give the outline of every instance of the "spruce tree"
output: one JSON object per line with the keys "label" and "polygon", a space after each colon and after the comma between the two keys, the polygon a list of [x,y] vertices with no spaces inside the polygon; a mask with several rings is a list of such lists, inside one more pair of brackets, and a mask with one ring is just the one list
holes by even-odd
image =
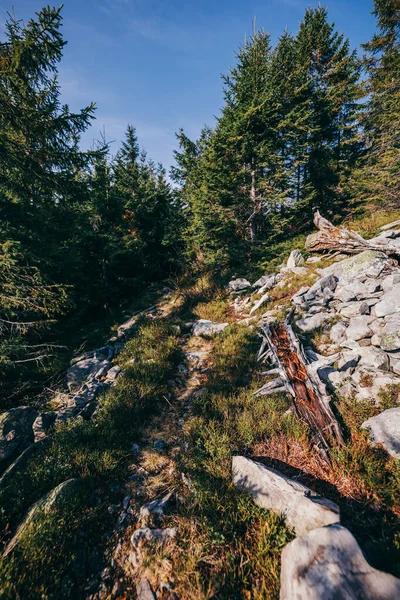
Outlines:
{"label": "spruce tree", "polygon": [[367,53],[365,63],[368,74],[367,89],[369,97],[364,123],[365,127],[367,152],[365,162],[357,180],[360,185],[362,197],[380,201],[387,207],[399,205],[400,201],[400,41],[400,5],[398,0],[375,0],[373,13],[376,17],[378,30],[370,42],[365,45]]}

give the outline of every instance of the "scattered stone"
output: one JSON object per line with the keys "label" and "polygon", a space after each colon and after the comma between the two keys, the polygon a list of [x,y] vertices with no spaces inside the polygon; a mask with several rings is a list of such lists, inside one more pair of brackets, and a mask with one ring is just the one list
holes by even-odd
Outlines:
{"label": "scattered stone", "polygon": [[248,288],[251,287],[251,283],[247,280],[243,278],[238,278],[229,282],[228,287],[231,292],[236,292],[243,291]]}
{"label": "scattered stone", "polygon": [[347,339],[356,341],[361,340],[368,337],[372,337],[373,333],[370,327],[370,325],[374,318],[368,315],[364,315],[355,317],[350,320],[348,327],[346,331],[346,335]]}
{"label": "scattered stone", "polygon": [[352,370],[356,367],[358,363],[360,358],[360,354],[355,352],[349,351],[351,352],[343,352],[337,363],[338,370],[342,372],[346,372]]}
{"label": "scattered stone", "polygon": [[154,449],[158,452],[162,452],[166,450],[166,444],[164,440],[160,439],[158,440],[156,440],[153,445]]}
{"label": "scattered stone", "polygon": [[400,597],[400,580],[389,574],[383,573],[371,567],[365,559],[353,535],[345,528],[338,524],[328,526],[315,529],[302,537],[295,539],[285,547],[282,553],[280,600],[357,600],[361,599],[392,600]]}
{"label": "scattered stone", "polygon": [[360,361],[360,366],[368,367],[382,370],[383,371],[388,371],[390,365],[388,356],[385,352],[378,348],[371,346],[369,347],[359,348],[359,352],[361,356]]}
{"label": "scattered stone", "polygon": [[297,327],[304,332],[309,332],[314,330],[320,327],[329,321],[332,317],[332,315],[326,312],[322,312],[310,316],[307,314],[301,319],[296,322]]}
{"label": "scattered stone", "polygon": [[131,453],[135,455],[139,454],[141,450],[140,446],[136,443],[133,443],[131,447]]}
{"label": "scattered stone", "polygon": [[57,416],[56,412],[52,411],[48,411],[40,414],[35,420],[32,427],[34,436],[34,441],[35,443],[46,437],[50,429],[54,424]]}
{"label": "scattered stone", "polygon": [[136,330],[137,326],[136,325],[137,320],[137,316],[133,316],[128,319],[128,320],[118,327],[117,334],[118,339],[126,337],[128,337],[133,334]]}
{"label": "scattered stone", "polygon": [[382,331],[381,338],[381,349],[387,351],[394,351],[400,349],[400,327],[399,323],[393,322],[387,322],[384,326]]}
{"label": "scattered stone", "polygon": [[156,500],[152,501],[146,505],[141,507],[139,514],[139,518],[142,524],[147,523],[150,517],[153,516],[160,518],[164,517],[164,512],[172,496],[172,493],[167,493],[163,498]]}
{"label": "scattered stone", "polygon": [[93,381],[86,384],[81,388],[79,393],[73,397],[74,402],[77,407],[81,407],[85,406],[89,403],[94,401],[107,387],[107,385],[101,382]]}
{"label": "scattered stone", "polygon": [[121,368],[117,365],[115,365],[108,370],[107,375],[107,380],[115,381],[121,372]]}
{"label": "scattered stone", "polygon": [[145,544],[165,543],[167,541],[176,537],[177,532],[176,528],[169,528],[161,529],[145,527],[136,530],[133,534],[131,538],[131,542],[134,548],[138,549],[142,548]]}
{"label": "scattered stone", "polygon": [[67,370],[67,384],[69,391],[73,393],[79,391],[84,383],[88,381],[90,377],[94,377],[97,372],[104,367],[110,367],[111,365],[110,361],[106,359],[101,354],[101,359],[95,356],[77,362]]}
{"label": "scattered stone", "polygon": [[192,329],[193,336],[211,336],[217,333],[222,332],[227,326],[228,328],[228,323],[218,323],[207,320],[200,320],[195,322]]}
{"label": "scattered stone", "polygon": [[341,343],[345,337],[346,331],[346,327],[343,322],[339,322],[334,325],[333,326],[330,331],[330,338],[332,342],[332,343],[337,344]]}
{"label": "scattered stone", "polygon": [[154,594],[149,582],[147,579],[141,579],[136,585],[136,591],[137,599],[140,600],[156,600],[156,598],[155,594]]}
{"label": "scattered stone", "polygon": [[374,417],[370,418],[362,424],[362,428],[369,428],[370,430],[372,442],[375,444],[381,444],[390,455],[397,459],[400,459],[400,408],[391,408]]}
{"label": "scattered stone", "polygon": [[385,317],[385,316],[400,312],[400,284],[397,284],[390,290],[384,293],[379,303],[375,305],[374,309],[377,317]]}
{"label": "scattered stone", "polygon": [[370,315],[370,308],[365,301],[359,301],[357,302],[351,302],[343,304],[339,307],[339,313],[344,317],[350,318],[355,317],[361,315]]}
{"label": "scattered stone", "polygon": [[21,406],[23,407],[13,408],[0,415],[0,463],[15,456],[19,452],[21,452],[34,441],[34,435],[32,427],[35,420],[38,415],[37,411],[31,407]]}
{"label": "scattered stone", "polygon": [[298,536],[311,530],[328,524],[340,522],[339,508],[335,503],[319,496],[305,486],[287,477],[274,469],[268,468],[262,464],[240,456],[234,456],[232,462],[233,483],[240,489],[250,495],[258,506],[285,516],[288,525],[294,528]]}
{"label": "scattered stone", "polygon": [[273,288],[276,284],[277,283],[277,279],[276,274],[270,274],[272,275],[267,275],[263,276],[254,283],[252,287],[255,288],[263,288],[264,291],[266,291]]}
{"label": "scattered stone", "polygon": [[381,281],[381,286],[384,291],[384,292],[388,292],[393,289],[396,285],[400,284],[400,272],[394,272],[384,278],[382,282]]}
{"label": "scattered stone", "polygon": [[15,548],[22,538],[29,525],[33,522],[40,518],[42,514],[49,514],[51,511],[56,510],[75,495],[79,485],[79,479],[69,479],[56,487],[45,495],[33,505],[19,526],[15,534],[7,546],[4,552],[4,556],[6,556]]}
{"label": "scattered stone", "polygon": [[295,267],[301,267],[304,263],[305,262],[300,250],[296,249],[291,252],[289,258],[287,262],[287,268],[291,269]]}
{"label": "scattered stone", "polygon": [[251,309],[250,311],[250,315],[251,315],[262,306],[267,302],[270,301],[270,297],[267,291],[255,304]]}

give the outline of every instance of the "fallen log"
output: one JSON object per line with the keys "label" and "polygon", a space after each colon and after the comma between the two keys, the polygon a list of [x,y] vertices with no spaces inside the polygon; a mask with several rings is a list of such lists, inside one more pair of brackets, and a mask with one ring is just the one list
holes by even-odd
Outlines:
{"label": "fallen log", "polygon": [[268,395],[285,391],[290,394],[297,415],[307,423],[318,446],[328,460],[329,454],[329,449],[332,443],[338,445],[343,443],[341,428],[332,411],[330,404],[331,399],[327,392],[326,387],[318,375],[318,367],[324,366],[325,360],[310,362],[299,340],[288,322],[282,323],[265,324],[261,329],[263,338],[262,349],[264,355],[267,345],[271,354],[271,363],[272,369],[268,374],[280,374],[277,378],[263,386],[255,394],[260,395]]}
{"label": "fallen log", "polygon": [[367,250],[373,250],[383,252],[390,256],[400,256],[400,248],[389,243],[383,244],[377,244],[371,243],[355,232],[344,228],[338,228],[316,211],[314,214],[314,223],[319,231],[308,236],[306,243],[306,249],[310,251],[330,251],[351,254],[358,254]]}

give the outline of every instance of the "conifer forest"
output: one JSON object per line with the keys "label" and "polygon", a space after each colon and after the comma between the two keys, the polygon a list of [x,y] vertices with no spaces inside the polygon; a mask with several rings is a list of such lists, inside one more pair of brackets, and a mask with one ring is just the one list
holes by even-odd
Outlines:
{"label": "conifer forest", "polygon": [[0,43],[0,599],[8,600],[265,600],[397,600],[400,590],[400,0],[372,0],[376,33],[357,48],[337,27],[324,6],[306,9],[296,31],[284,29],[277,40],[255,24],[222,75],[223,104],[214,121],[192,140],[182,127],[177,133],[172,168],[154,162],[140,143],[134,122],[128,123],[119,149],[102,137],[86,149],[81,137],[96,120],[96,100],[75,113],[63,103],[59,72],[64,53],[63,8],[47,6],[24,22],[10,11]]}

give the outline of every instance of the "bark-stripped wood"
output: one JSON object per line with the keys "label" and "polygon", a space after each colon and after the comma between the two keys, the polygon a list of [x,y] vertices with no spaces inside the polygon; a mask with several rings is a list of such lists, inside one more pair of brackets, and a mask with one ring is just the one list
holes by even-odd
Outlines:
{"label": "bark-stripped wood", "polygon": [[294,407],[298,416],[307,422],[318,445],[327,458],[330,443],[343,444],[343,439],[341,429],[330,407],[330,399],[325,386],[318,375],[317,368],[333,362],[336,357],[332,357],[311,363],[307,357],[301,344],[291,326],[287,322],[264,325],[261,329],[264,340],[262,345],[263,355],[267,344],[272,354],[272,364],[273,368],[269,373],[279,374],[279,377],[267,383],[255,394],[260,395],[268,395],[285,391],[291,395]]}
{"label": "bark-stripped wood", "polygon": [[339,228],[335,226],[329,221],[320,215],[319,210],[314,213],[314,223],[320,232],[310,235],[307,239],[306,244],[306,248],[311,251],[337,251],[341,253],[353,254],[357,254],[367,250],[374,250],[386,253],[387,255],[400,256],[400,248],[389,243],[382,244],[373,244],[363,238],[357,233],[343,228]]}

